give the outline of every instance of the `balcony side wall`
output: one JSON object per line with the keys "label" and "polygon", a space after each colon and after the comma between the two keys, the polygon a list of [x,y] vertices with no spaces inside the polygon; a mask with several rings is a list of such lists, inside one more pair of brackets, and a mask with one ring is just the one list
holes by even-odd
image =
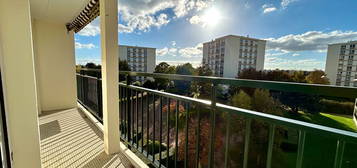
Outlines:
{"label": "balcony side wall", "polygon": [[33,26],[34,32],[34,45],[36,61],[36,68],[40,102],[41,110],[44,111],[64,109],[76,107],[76,102],[77,98],[76,91],[75,62],[74,40],[74,36],[73,32],[67,32],[65,25],[62,23],[54,23],[38,20],[34,20]]}
{"label": "balcony side wall", "polygon": [[36,90],[36,83],[34,65],[33,42],[32,36],[30,8],[29,0],[0,0],[0,58],[4,95],[5,107],[10,147],[12,154],[12,168],[41,168],[39,134],[37,112],[38,114]]}

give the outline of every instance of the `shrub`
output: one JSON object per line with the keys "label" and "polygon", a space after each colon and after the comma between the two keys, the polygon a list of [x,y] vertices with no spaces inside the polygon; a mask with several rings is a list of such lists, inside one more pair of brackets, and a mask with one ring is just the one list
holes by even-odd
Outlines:
{"label": "shrub", "polygon": [[327,113],[337,114],[352,115],[353,113],[354,108],[354,104],[353,102],[343,101],[330,100],[326,99],[323,99],[319,101],[322,106],[322,112]]}

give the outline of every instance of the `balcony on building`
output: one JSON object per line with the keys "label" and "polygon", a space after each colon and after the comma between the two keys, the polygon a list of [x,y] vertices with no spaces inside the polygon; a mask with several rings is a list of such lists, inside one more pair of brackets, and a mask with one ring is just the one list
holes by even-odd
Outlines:
{"label": "balcony on building", "polygon": [[[49,1],[43,0],[0,0],[0,59],[2,88],[1,93],[1,135],[2,166],[17,168],[88,167],[93,168],[106,167],[277,167],[317,167],[323,162],[331,167],[353,167],[357,165],[356,153],[357,133],[305,122],[228,105],[217,101],[217,95],[222,94],[217,85],[231,85],[239,87],[269,89],[287,92],[296,92],[304,94],[338,97],[353,99],[357,97],[356,88],[346,87],[237,79],[137,72],[118,71],[118,5],[116,0],[53,0]],[[98,16],[101,16],[100,28],[102,53],[101,69],[76,69],[74,48],[75,44],[74,34],[82,29]],[[201,99],[133,85],[133,80],[136,76],[148,79],[193,82],[210,84],[209,99]],[[285,144],[284,149],[288,150],[287,155],[280,156],[281,144]],[[256,139],[257,130],[266,137]],[[232,136],[233,131],[239,132],[240,136]],[[236,122],[240,122],[239,127],[231,127]],[[119,82],[119,75],[127,79]],[[257,122],[264,123],[262,127],[257,127]],[[283,140],[290,143],[279,143]],[[317,145],[323,142],[328,145]]]}

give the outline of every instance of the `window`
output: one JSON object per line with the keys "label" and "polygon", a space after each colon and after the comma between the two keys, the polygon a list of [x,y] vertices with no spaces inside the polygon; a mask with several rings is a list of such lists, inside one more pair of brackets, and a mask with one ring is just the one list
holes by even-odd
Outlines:
{"label": "window", "polygon": [[352,70],[352,66],[347,66],[347,71],[351,71]]}

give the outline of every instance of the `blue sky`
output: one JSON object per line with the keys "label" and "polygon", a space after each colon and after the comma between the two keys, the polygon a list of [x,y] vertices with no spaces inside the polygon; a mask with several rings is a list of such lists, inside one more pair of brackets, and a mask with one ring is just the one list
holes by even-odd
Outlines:
{"label": "blue sky", "polygon": [[[265,60],[265,69],[296,69],[301,70],[324,69],[325,64],[327,44],[352,40],[357,40],[357,25],[355,21],[357,1],[351,0],[225,0],[119,0],[119,44],[144,46],[157,48],[157,63],[164,61],[174,64],[189,62],[197,66],[202,60],[202,43],[224,35],[233,34],[254,37],[268,40]],[[100,50],[99,17],[76,35],[76,63],[81,64],[88,62],[100,63]]]}

